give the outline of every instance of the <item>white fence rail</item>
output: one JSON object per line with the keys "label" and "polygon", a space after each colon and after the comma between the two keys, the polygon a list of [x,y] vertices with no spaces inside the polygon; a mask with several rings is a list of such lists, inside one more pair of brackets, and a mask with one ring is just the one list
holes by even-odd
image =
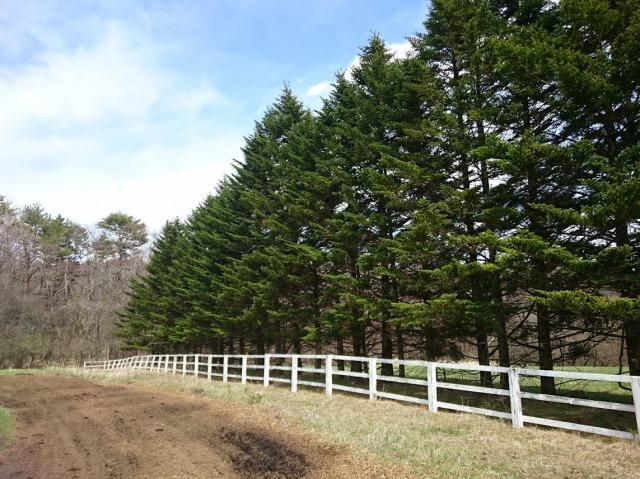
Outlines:
{"label": "white fence rail", "polygon": [[[289,383],[292,392],[296,392],[299,385],[324,389],[326,395],[331,395],[334,390],[365,395],[372,399],[381,398],[426,405],[431,413],[436,413],[439,408],[463,412],[474,413],[510,420],[515,428],[519,428],[526,424],[532,424],[603,435],[624,439],[640,439],[640,377],[635,376],[498,367],[464,364],[332,355],[301,355],[279,354],[255,355],[222,355],[183,354],[179,355],[149,355],[102,361],[89,361],[84,363],[84,369],[103,369],[107,370],[130,369],[165,373],[184,376],[191,375],[208,379],[219,378],[225,383],[232,379],[239,379],[241,383],[260,382],[266,387],[271,383]],[[631,384],[633,404],[594,400],[521,391],[520,384],[523,377],[546,377]],[[524,415],[522,407],[522,399],[532,400],[625,412],[635,414],[636,432],[632,432]],[[442,389],[509,397],[509,412],[440,401],[437,392]],[[438,370],[444,372],[454,370],[508,375],[510,389],[503,389],[448,382],[438,380]],[[394,367],[404,366],[423,373],[421,377],[409,377],[389,376],[381,373],[383,364],[390,364]],[[381,382],[419,386],[418,396],[388,392],[378,387]],[[342,377],[355,378],[365,383],[359,386],[341,384],[335,380]],[[343,364],[360,364],[359,371],[334,368],[337,361]],[[322,377],[322,381],[300,380],[300,373],[310,373]],[[314,367],[306,366],[310,361],[314,363]]]}

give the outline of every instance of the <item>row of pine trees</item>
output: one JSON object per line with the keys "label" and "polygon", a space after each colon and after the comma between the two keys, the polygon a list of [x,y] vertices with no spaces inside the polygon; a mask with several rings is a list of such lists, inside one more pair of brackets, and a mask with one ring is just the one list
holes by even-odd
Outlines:
{"label": "row of pine trees", "polygon": [[[423,30],[410,37],[413,52],[406,58],[395,58],[376,34],[361,50],[358,66],[338,75],[320,110],[312,113],[286,88],[247,138],[234,172],[183,221],[168,222],[155,244],[146,275],[134,281],[120,331],[128,347],[160,351],[275,352],[325,351],[386,357],[465,358],[503,365],[537,363],[542,369],[588,357],[599,343],[616,341],[632,374],[640,375],[640,143],[640,0],[432,0]],[[542,390],[554,393],[553,378],[543,378]]]}

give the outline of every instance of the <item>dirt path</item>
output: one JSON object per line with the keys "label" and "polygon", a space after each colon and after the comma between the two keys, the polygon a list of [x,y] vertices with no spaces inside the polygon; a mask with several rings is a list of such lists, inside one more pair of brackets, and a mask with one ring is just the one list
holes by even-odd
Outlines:
{"label": "dirt path", "polygon": [[76,478],[80,479],[121,478],[217,478],[290,479],[394,477],[393,473],[371,464],[364,464],[335,448],[284,428],[273,418],[264,418],[264,411],[241,405],[190,397],[182,394],[133,386],[107,386],[76,378],[37,376],[0,377],[0,404],[10,409],[17,423],[16,442],[12,447],[0,453],[0,479]]}

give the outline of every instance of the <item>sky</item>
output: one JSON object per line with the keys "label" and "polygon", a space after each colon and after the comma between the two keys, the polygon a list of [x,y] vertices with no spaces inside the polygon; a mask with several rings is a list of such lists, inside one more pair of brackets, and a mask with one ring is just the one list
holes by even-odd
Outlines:
{"label": "sky", "polygon": [[336,71],[355,65],[358,51],[375,31],[380,34],[397,55],[407,54],[406,37],[419,30],[427,12],[427,0],[109,0],[101,1],[71,0],[0,0],[0,193],[17,206],[39,203],[51,214],[60,214],[89,228],[112,211],[124,211],[142,220],[156,233],[167,219],[184,218],[209,194],[224,175],[232,172],[232,159],[240,159],[243,139],[286,84],[313,110],[328,93]]}

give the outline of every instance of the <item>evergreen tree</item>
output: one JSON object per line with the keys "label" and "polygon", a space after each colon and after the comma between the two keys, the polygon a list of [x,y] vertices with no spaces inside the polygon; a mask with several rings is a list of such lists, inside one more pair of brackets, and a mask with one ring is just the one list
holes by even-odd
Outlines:
{"label": "evergreen tree", "polygon": [[153,245],[146,275],[132,280],[129,294],[129,303],[122,315],[122,319],[119,323],[119,335],[124,338],[126,345],[134,349],[146,349],[154,352],[171,350],[171,332],[174,327],[176,318],[180,317],[183,311],[179,296],[176,290],[176,265],[185,245],[185,227],[178,219],[166,223]]}

